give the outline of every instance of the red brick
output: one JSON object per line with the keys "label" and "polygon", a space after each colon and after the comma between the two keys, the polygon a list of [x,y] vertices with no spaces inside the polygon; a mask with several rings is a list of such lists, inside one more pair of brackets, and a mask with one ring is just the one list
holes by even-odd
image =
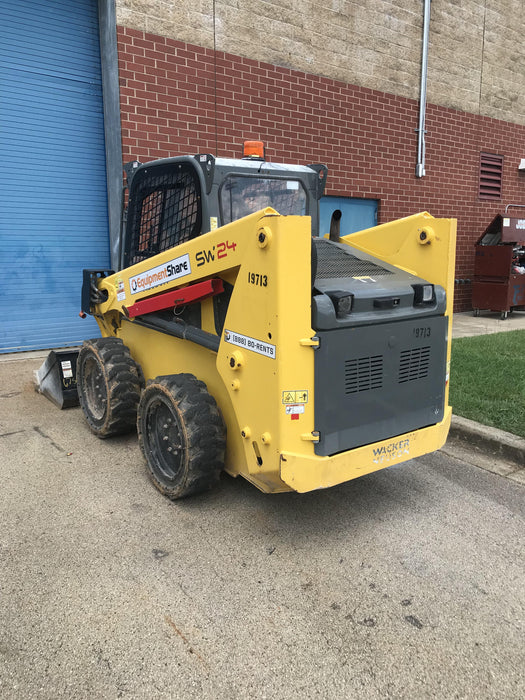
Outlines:
{"label": "red brick", "polygon": [[[248,137],[266,140],[268,157],[274,160],[327,163],[331,169],[326,192],[340,196],[364,196],[379,200],[379,221],[387,221],[426,209],[435,215],[459,218],[456,277],[469,278],[473,267],[473,244],[496,211],[501,211],[505,202],[523,200],[525,177],[516,173],[525,136],[525,127],[433,105],[427,108],[427,176],[421,180],[415,177],[418,105],[416,101],[240,57],[133,30],[118,28],[124,156],[147,159],[176,154],[208,151],[225,156],[239,156],[242,141]],[[503,202],[481,202],[476,195],[481,150],[504,154]],[[456,289],[456,308],[469,308],[470,284]]]}

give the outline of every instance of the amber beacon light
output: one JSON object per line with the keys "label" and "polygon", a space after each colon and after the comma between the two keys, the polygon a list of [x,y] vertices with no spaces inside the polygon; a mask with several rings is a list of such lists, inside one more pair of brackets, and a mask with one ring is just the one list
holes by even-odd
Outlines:
{"label": "amber beacon light", "polygon": [[258,158],[262,160],[266,159],[265,158],[264,149],[264,143],[261,141],[244,141],[244,149],[243,158]]}

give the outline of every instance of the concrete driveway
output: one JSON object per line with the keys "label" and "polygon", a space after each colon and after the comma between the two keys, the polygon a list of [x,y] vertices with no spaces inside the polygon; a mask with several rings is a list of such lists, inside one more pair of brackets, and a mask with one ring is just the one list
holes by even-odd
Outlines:
{"label": "concrete driveway", "polygon": [[525,654],[524,487],[441,453],[373,474],[334,489],[303,495],[264,496],[246,482],[224,476],[214,493],[171,504],[149,484],[135,436],[99,441],[85,426],[80,409],[59,410],[32,389],[32,372],[42,360],[7,358],[0,364],[0,689],[1,698],[486,698],[524,698]]}

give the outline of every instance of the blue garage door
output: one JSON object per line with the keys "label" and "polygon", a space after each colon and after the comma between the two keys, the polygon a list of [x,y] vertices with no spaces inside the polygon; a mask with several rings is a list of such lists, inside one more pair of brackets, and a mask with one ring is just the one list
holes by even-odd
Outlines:
{"label": "blue garage door", "polygon": [[0,352],[76,345],[85,338],[100,335],[93,318],[79,319],[82,268],[106,268],[109,262],[109,245],[100,51],[98,33],[97,0],[0,0],[0,122],[1,156],[0,169],[0,254],[2,262],[2,278],[0,284]]}

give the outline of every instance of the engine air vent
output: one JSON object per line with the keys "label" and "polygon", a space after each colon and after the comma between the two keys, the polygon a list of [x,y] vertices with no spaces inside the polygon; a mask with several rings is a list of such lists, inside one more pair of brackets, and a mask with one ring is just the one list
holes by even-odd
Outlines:
{"label": "engine air vent", "polygon": [[428,376],[430,363],[430,345],[422,348],[415,348],[401,352],[400,356],[399,373],[399,383],[403,383],[425,378]]}
{"label": "engine air vent", "polygon": [[383,355],[377,355],[375,356],[359,358],[345,361],[345,394],[350,394],[382,388],[383,382]]}
{"label": "engine air vent", "polygon": [[392,272],[370,261],[361,259],[331,242],[325,239],[314,238],[317,255],[317,266],[316,279],[322,279],[352,277],[363,277],[367,276],[376,277],[393,274]]}

